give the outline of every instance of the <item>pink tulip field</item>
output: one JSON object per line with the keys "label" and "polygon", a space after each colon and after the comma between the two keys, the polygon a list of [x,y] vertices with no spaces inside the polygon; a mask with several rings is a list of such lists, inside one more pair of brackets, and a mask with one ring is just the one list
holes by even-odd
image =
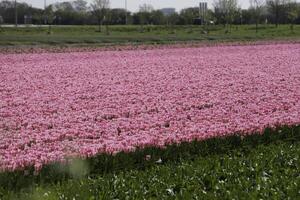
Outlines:
{"label": "pink tulip field", "polygon": [[266,128],[287,125],[300,125],[300,43],[297,44],[273,44],[185,48],[172,48],[160,49],[54,53],[0,54],[0,171],[11,171],[33,166],[38,170],[44,165],[56,161],[63,161],[70,156],[91,157],[101,153],[114,154],[121,151],[129,151],[150,146],[163,147],[169,144],[239,134],[244,135],[262,131]]}

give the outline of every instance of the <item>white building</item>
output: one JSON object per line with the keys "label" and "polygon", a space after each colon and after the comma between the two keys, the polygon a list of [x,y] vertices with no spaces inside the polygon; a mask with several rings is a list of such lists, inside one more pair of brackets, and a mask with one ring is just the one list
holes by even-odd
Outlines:
{"label": "white building", "polygon": [[159,10],[166,16],[176,13],[176,9],[174,8],[164,8]]}

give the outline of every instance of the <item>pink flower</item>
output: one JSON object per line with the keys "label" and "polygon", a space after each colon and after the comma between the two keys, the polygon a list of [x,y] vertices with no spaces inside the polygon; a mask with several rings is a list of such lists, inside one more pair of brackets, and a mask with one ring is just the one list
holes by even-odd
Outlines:
{"label": "pink flower", "polygon": [[175,48],[165,47],[160,49],[111,51],[77,52],[64,53],[0,54],[0,171],[22,169],[27,166],[34,166],[37,172],[46,164],[56,161],[64,162],[70,156],[90,157],[102,153],[112,153],[133,151],[138,147],[142,148],[150,146],[164,147],[165,144],[227,136],[236,133],[241,133],[242,137],[257,131],[261,132],[267,127],[275,127],[283,125],[300,125],[300,43],[297,44],[265,44],[249,46],[222,46],[195,48]]}

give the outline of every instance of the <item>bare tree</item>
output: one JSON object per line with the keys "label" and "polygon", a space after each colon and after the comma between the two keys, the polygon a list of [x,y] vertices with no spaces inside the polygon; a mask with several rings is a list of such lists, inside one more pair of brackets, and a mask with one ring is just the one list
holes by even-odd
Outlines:
{"label": "bare tree", "polygon": [[153,13],[154,9],[152,5],[150,4],[142,4],[144,5],[140,5],[139,10],[139,17],[141,28],[141,32],[145,31],[144,30],[144,26],[146,19],[147,15],[149,15],[152,11]]}
{"label": "bare tree", "polygon": [[142,12],[149,13],[153,11],[154,11],[154,9],[152,5],[150,4],[142,4],[141,6],[140,4],[139,11],[140,12]]}
{"label": "bare tree", "polygon": [[2,25],[4,22],[3,18],[0,14],[0,31],[2,31]]}
{"label": "bare tree", "polygon": [[223,24],[225,27],[226,23],[226,1],[222,0],[215,0],[213,4],[214,6],[214,14],[217,21],[219,23]]}
{"label": "bare tree", "polygon": [[256,26],[256,33],[258,33],[258,28],[259,20],[261,16],[265,3],[265,1],[263,0],[250,0],[251,9],[252,7],[254,11],[255,24]]}
{"label": "bare tree", "polygon": [[54,16],[53,5],[49,5],[51,6],[46,7],[44,11],[45,17],[44,15],[45,19],[44,18],[45,22],[45,25],[48,24],[48,32],[46,33],[51,34],[52,34],[52,25],[56,18],[55,14]]}
{"label": "bare tree", "polygon": [[299,16],[300,10],[298,6],[296,1],[292,0],[294,1],[289,1],[288,4],[288,19],[291,25],[290,26],[291,32],[294,33],[294,25],[296,20]]}
{"label": "bare tree", "polygon": [[177,23],[179,20],[180,19],[178,14],[176,13],[174,13],[167,16],[167,23],[170,27],[172,35],[173,34],[177,33],[176,32],[174,28],[174,27]]}
{"label": "bare tree", "polygon": [[72,5],[75,11],[80,12],[86,12],[88,8],[87,7],[87,2],[84,0],[76,0],[72,2]]}
{"label": "bare tree", "polygon": [[98,24],[98,31],[101,32],[102,32],[102,28],[103,22],[106,18],[108,14],[109,10],[110,2],[109,0],[94,0],[92,4],[91,5],[93,15],[97,18]]}
{"label": "bare tree", "polygon": [[54,12],[59,10],[60,11],[73,12],[75,11],[73,7],[71,2],[58,2],[56,3],[51,5]]}
{"label": "bare tree", "polygon": [[274,17],[275,23],[277,28],[279,24],[280,15],[282,14],[282,10],[286,9],[284,8],[287,2],[287,0],[267,0],[267,4],[269,11]]}
{"label": "bare tree", "polygon": [[17,0],[15,0],[15,25],[17,28],[18,24],[18,4]]}
{"label": "bare tree", "polygon": [[228,30],[228,26],[229,24],[230,31],[228,32],[231,32],[231,26],[234,20],[235,15],[239,9],[238,10],[238,5],[237,0],[215,0],[214,5],[215,9],[215,13],[218,12],[220,16],[225,23],[225,24],[227,27],[227,32]]}

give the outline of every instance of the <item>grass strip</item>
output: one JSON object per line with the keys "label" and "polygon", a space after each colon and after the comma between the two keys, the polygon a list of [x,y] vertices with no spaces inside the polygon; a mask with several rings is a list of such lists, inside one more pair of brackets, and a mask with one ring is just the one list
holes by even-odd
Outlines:
{"label": "grass strip", "polygon": [[45,166],[39,174],[36,176],[32,167],[24,171],[0,173],[0,199],[31,199],[35,198],[52,199],[125,199],[129,197],[133,199],[154,198],[173,199],[210,198],[222,198],[229,199],[242,197],[246,199],[268,198],[266,197],[296,199],[300,194],[300,164],[299,160],[300,150],[300,126],[288,127],[286,126],[274,129],[266,129],[263,134],[255,134],[243,137],[235,135],[224,138],[215,138],[207,140],[168,146],[163,149],[150,147],[145,149],[140,149],[131,153],[120,153],[116,155],[106,155],[102,154],[96,157],[87,159],[77,159],[67,165],[56,163]]}

